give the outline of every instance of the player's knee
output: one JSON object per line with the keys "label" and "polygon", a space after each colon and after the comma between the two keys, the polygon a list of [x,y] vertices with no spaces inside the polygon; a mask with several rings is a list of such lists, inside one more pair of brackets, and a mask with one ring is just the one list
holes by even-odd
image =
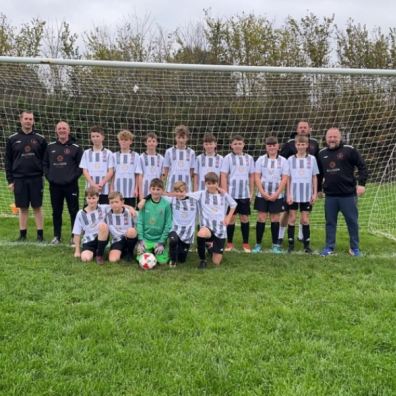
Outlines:
{"label": "player's knee", "polygon": [[211,234],[209,230],[205,227],[201,227],[197,234],[198,237],[208,239],[206,238],[210,238]]}
{"label": "player's knee", "polygon": [[249,219],[248,215],[240,215],[240,220],[242,223],[246,223],[250,220]]}
{"label": "player's knee", "polygon": [[81,261],[84,262],[88,262],[92,260],[93,258],[93,256],[89,254],[86,254],[82,253],[81,256]]}
{"label": "player's knee", "polygon": [[260,212],[258,214],[258,218],[259,222],[265,222],[266,220],[266,213]]}
{"label": "player's knee", "polygon": [[220,265],[223,257],[223,255],[219,254],[214,254],[212,258],[212,260],[213,264],[217,266]]}

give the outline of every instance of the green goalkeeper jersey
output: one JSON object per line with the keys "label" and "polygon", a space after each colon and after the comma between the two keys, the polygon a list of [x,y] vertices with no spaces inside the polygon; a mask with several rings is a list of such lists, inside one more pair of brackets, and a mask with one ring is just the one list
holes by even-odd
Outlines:
{"label": "green goalkeeper jersey", "polygon": [[154,202],[151,198],[147,200],[143,209],[139,211],[137,227],[138,236],[139,240],[147,240],[153,242],[165,244],[172,226],[172,214],[170,204],[165,199],[161,198],[159,202]]}

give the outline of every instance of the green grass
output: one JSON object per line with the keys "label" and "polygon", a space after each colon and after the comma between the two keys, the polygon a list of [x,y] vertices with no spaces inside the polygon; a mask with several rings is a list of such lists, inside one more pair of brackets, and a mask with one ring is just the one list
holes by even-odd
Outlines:
{"label": "green grass", "polygon": [[[163,267],[147,272],[139,270],[136,264],[123,263],[100,267],[95,264],[85,265],[72,258],[72,249],[66,245],[56,246],[8,243],[17,236],[16,219],[2,219],[0,233],[0,395],[7,395],[246,395],[394,395],[396,391],[395,363],[396,349],[396,312],[395,261],[396,243],[366,234],[362,235],[362,247],[367,256],[353,259],[346,255],[347,245],[345,232],[339,234],[338,256],[325,258],[300,254],[276,256],[270,254],[250,255],[234,253],[227,254],[221,267],[198,271],[196,253],[192,252],[187,264],[174,269]],[[317,228],[313,234],[313,247],[319,250],[324,234]]]}

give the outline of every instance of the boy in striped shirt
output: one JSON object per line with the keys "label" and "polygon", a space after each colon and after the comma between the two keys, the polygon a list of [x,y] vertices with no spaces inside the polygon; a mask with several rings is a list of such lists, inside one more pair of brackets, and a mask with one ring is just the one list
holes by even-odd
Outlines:
{"label": "boy in striped shirt", "polygon": [[319,172],[316,158],[312,155],[308,154],[309,141],[307,136],[298,136],[295,138],[297,153],[288,158],[289,170],[289,174],[287,186],[287,202],[290,206],[288,225],[288,244],[289,242],[288,252],[291,253],[294,249],[294,239],[295,231],[296,211],[299,209],[301,213],[301,218],[303,237],[304,251],[307,253],[312,253],[310,246],[310,235],[309,216],[313,205],[317,198],[317,176]]}
{"label": "boy in striped shirt", "polygon": [[233,239],[235,228],[236,214],[239,214],[241,225],[241,229],[243,241],[243,250],[247,253],[251,252],[249,244],[249,226],[250,204],[254,191],[254,177],[255,169],[253,157],[243,151],[245,144],[244,139],[241,135],[237,135],[231,138],[231,145],[232,153],[225,156],[223,162],[221,170],[221,185],[224,190],[228,192],[237,203],[236,209],[230,223],[227,227],[227,244],[226,251],[230,251],[234,249]]}
{"label": "boy in striped shirt", "polygon": [[111,191],[116,191],[122,194],[127,205],[135,207],[136,201],[138,194],[140,179],[142,172],[140,158],[139,154],[131,150],[131,146],[133,143],[134,135],[128,130],[123,129],[119,132],[117,136],[120,148],[120,151],[113,153],[114,173],[111,186]]}
{"label": "boy in striped shirt", "polygon": [[134,224],[133,218],[137,215],[131,206],[125,206],[125,202],[121,192],[114,191],[109,193],[109,200],[111,209],[106,214],[105,221],[108,226],[109,232],[111,236],[111,244],[109,254],[109,261],[114,263],[119,261],[124,256],[128,261],[132,258],[137,240],[137,233]]}
{"label": "boy in striped shirt", "polygon": [[212,172],[216,173],[220,177],[221,168],[223,160],[222,156],[216,153],[217,139],[213,134],[205,134],[203,141],[204,153],[197,156],[195,164],[194,173],[194,191],[196,191],[205,189],[205,177],[207,173]]}
{"label": "boy in striped shirt", "polygon": [[[86,207],[78,212],[74,223],[73,230],[75,249],[74,257],[79,257],[84,262],[92,261],[95,256],[98,264],[104,264],[104,251],[107,244],[109,231],[105,219],[109,206],[99,204],[99,193],[97,189],[91,186],[85,192],[85,198],[87,203]],[[83,235],[83,243],[82,248],[80,247],[81,239],[81,235]]]}
{"label": "boy in striped shirt", "polygon": [[95,126],[90,129],[90,137],[93,147],[84,151],[79,167],[83,169],[83,174],[86,180],[86,187],[95,187],[99,192],[99,204],[108,204],[109,182],[113,176],[114,170],[112,152],[104,147],[103,144],[105,138],[103,129],[99,126]]}
{"label": "boy in striped shirt", "polygon": [[284,198],[283,193],[287,183],[289,170],[288,167],[288,161],[283,157],[279,155],[279,145],[276,137],[268,137],[266,140],[266,154],[258,158],[255,165],[255,179],[257,191],[254,207],[258,212],[256,227],[256,244],[253,249],[253,253],[257,253],[262,251],[261,245],[265,229],[265,224],[268,212],[270,214],[271,224],[272,246],[272,252],[277,254],[282,252],[278,241],[280,214],[283,210],[284,204]]}
{"label": "boy in striped shirt", "polygon": [[149,194],[150,186],[151,181],[155,178],[161,178],[162,174],[163,165],[164,157],[160,154],[156,152],[158,141],[157,135],[154,133],[148,133],[145,140],[145,144],[147,149],[146,152],[141,154],[140,157],[141,167],[142,171],[142,175],[140,179],[139,198],[143,199]]}
{"label": "boy in striped shirt", "polygon": [[[213,244],[210,250],[212,257],[212,261],[217,267],[221,263],[223,256],[226,239],[227,227],[231,220],[237,204],[231,196],[227,193],[219,193],[219,177],[213,172],[209,172],[205,177],[205,190],[188,193],[187,196],[196,200],[198,204],[199,220],[200,228],[197,235],[197,246],[200,263],[198,268],[203,269],[207,267],[206,256],[206,251],[207,243]],[[229,213],[226,212],[229,207]]]}
{"label": "boy in striped shirt", "polygon": [[187,147],[187,143],[189,135],[189,131],[187,127],[183,125],[181,125],[175,128],[175,134],[176,146],[167,149],[165,153],[163,173],[165,178],[167,179],[167,186],[166,191],[171,193],[174,183],[177,181],[183,181],[187,184],[188,191],[192,191],[192,180],[194,171],[195,157],[195,152],[189,147]]}

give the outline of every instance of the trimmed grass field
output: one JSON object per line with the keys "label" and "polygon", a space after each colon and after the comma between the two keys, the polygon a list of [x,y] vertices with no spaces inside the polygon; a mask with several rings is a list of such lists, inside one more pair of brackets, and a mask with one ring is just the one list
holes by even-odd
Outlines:
{"label": "trimmed grass field", "polygon": [[[151,271],[140,271],[135,264],[122,262],[114,265],[83,264],[72,257],[72,249],[66,245],[54,246],[34,244],[34,227],[30,226],[32,243],[20,244],[9,242],[17,237],[17,220],[0,219],[0,394],[5,395],[339,395],[394,395],[396,391],[396,275],[396,243],[366,234],[362,235],[362,247],[366,257],[352,258],[346,255],[347,245],[345,231],[339,234],[338,256],[332,257],[307,256],[301,253],[277,256],[267,253],[256,255],[237,253],[226,254],[222,267],[198,271],[196,252],[191,252],[188,263],[175,269],[161,267]],[[323,231],[317,228],[313,233],[313,247],[317,250],[322,247]],[[48,240],[52,236],[48,222],[45,235]],[[270,237],[266,231],[266,247]]]}

